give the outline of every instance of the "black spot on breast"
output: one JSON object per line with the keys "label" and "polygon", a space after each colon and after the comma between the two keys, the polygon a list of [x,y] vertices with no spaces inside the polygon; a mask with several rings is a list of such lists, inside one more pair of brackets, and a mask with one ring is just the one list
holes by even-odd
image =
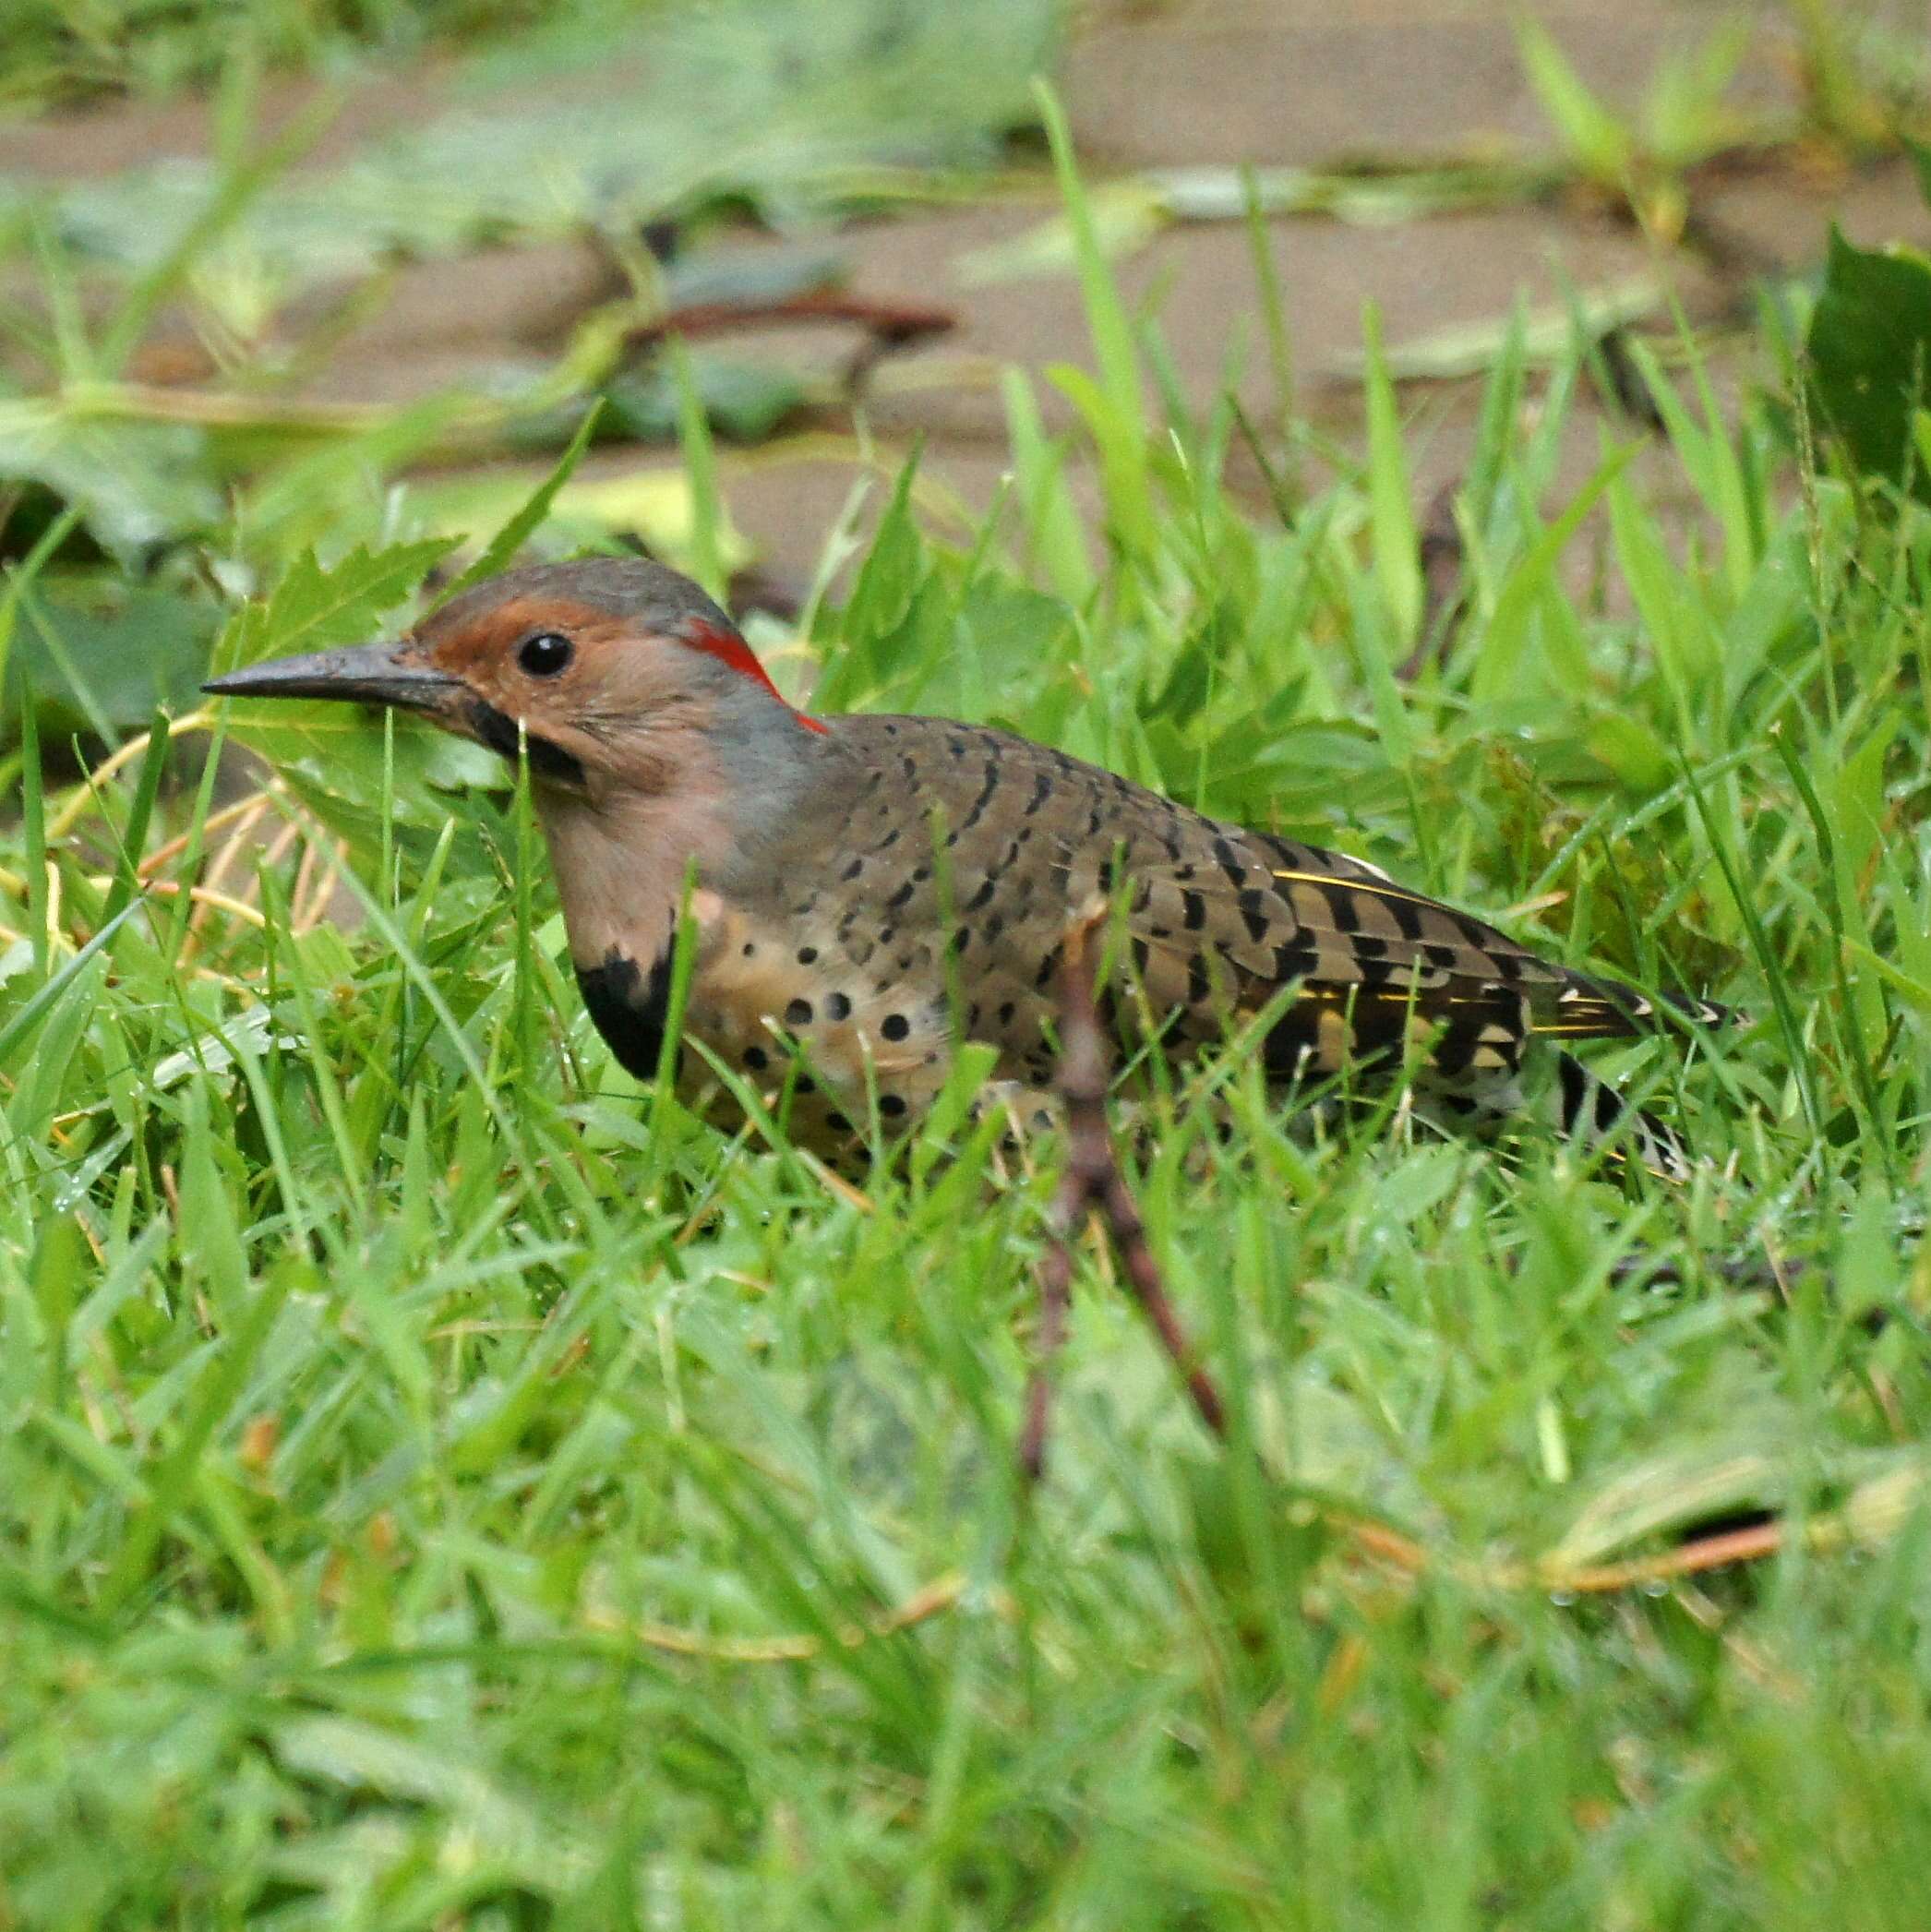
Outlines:
{"label": "black spot on breast", "polygon": [[894,1041],[904,1040],[909,1034],[909,1023],[906,1015],[899,1014],[894,1014],[886,1015],[881,1025],[881,1033],[885,1039]]}
{"label": "black spot on breast", "polygon": [[[668,1009],[675,946],[667,942],[646,976],[633,960],[612,948],[600,966],[575,970],[581,994],[594,1024],[622,1066],[639,1079],[654,1080],[660,1066]],[[681,1045],[672,1065],[673,1078],[681,1054]]]}
{"label": "black spot on breast", "polygon": [[480,699],[471,700],[466,717],[478,741],[513,762],[518,759],[521,746],[526,745],[532,773],[547,782],[582,789],[585,781],[582,765],[577,758],[558,745],[525,727],[520,732],[517,721]]}
{"label": "black spot on breast", "polygon": [[784,1019],[787,1026],[798,1027],[809,1026],[813,1018],[813,1009],[811,1003],[800,997],[789,1002],[785,1011]]}

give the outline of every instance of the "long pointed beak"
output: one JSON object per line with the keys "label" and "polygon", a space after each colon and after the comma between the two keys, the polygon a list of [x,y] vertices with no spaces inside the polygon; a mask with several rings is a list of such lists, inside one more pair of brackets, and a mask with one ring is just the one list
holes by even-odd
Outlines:
{"label": "long pointed beak", "polygon": [[220,696],[333,700],[388,706],[433,714],[444,711],[462,687],[459,679],[409,656],[414,647],[403,642],[382,642],[302,654],[259,663],[210,680],[202,686],[203,691]]}

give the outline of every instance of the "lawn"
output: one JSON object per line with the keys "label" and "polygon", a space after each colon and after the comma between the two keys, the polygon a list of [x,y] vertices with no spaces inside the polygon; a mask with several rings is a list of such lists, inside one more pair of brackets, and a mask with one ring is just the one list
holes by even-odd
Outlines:
{"label": "lawn", "polygon": [[[1678,1124],[1698,1164],[1685,1185],[1621,1171],[1530,1127],[1501,1149],[1435,1138],[1394,1103],[1350,1127],[1292,1118],[1265,1092],[1251,1040],[1157,1097],[1121,1149],[1158,1264],[1230,1409],[1224,1444],[1205,1433],[1095,1239],[1082,1241],[1044,1482],[1015,1464],[1058,1148],[1002,1149],[956,1104],[854,1181],[829,1173],[768,1123],[726,1141],[618,1068],[580,1007],[527,793],[450,741],[323,708],[215,706],[176,683],[170,730],[89,673],[165,632],[197,667],[394,633],[432,570],[586,540],[542,491],[453,537],[435,484],[390,487],[422,426],[383,422],[222,459],[215,506],[164,556],[114,535],[135,496],[79,481],[91,443],[62,444],[11,529],[0,631],[14,654],[0,890],[0,1927],[1131,1927],[1922,1926],[1931,1885],[1931,1270],[1921,1246],[1931,1088],[1931,512],[1846,461],[1793,375],[1803,318],[1773,301],[1721,353],[1667,325],[1625,352],[1642,415],[1593,413],[1608,376],[1587,330],[1539,347],[1521,318],[1497,326],[1457,504],[1454,599],[1422,562],[1415,415],[1368,319],[1361,458],[1172,383],[1157,317],[1121,305],[1049,96],[1045,103],[1090,328],[1080,373],[1005,375],[1011,485],[966,538],[933,536],[914,460],[887,486],[855,572],[751,632],[785,687],[823,709],[925,710],[1007,725],[1224,814],[1356,853],[1577,963],[1735,1006],[1744,1024],[1591,1056]],[[693,503],[680,559],[722,582],[724,519],[698,378],[676,387]],[[207,486],[174,426],[139,424],[152,513]],[[1279,298],[1257,275],[1254,354]]]}

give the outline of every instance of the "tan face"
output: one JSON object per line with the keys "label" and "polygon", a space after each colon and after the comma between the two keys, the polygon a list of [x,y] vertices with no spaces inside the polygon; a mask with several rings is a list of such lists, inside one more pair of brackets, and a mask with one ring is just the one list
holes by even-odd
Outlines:
{"label": "tan face", "polygon": [[612,781],[649,788],[661,782],[680,738],[709,725],[717,701],[716,658],[763,681],[762,674],[739,638],[702,626],[689,638],[656,635],[640,620],[563,597],[518,595],[488,600],[474,595],[458,598],[401,642],[271,661],[213,681],[207,689],[224,695],[320,697],[407,708],[513,761],[526,749],[534,776],[548,786],[592,795]]}
{"label": "tan face", "polygon": [[606,612],[551,598],[516,597],[478,610],[457,604],[431,617],[418,628],[413,645],[426,662],[462,685],[471,695],[534,727],[568,726],[592,691],[610,677],[631,626]]}
{"label": "tan face", "polygon": [[[461,600],[425,622],[409,648],[421,662],[448,679],[446,702],[432,714],[438,723],[513,759],[526,743],[534,774],[542,779],[582,788],[619,757],[620,741],[646,724],[654,696],[662,702],[666,642],[638,635],[630,622],[593,606],[548,597],[516,596],[478,608]],[[654,660],[659,676],[643,675]]]}

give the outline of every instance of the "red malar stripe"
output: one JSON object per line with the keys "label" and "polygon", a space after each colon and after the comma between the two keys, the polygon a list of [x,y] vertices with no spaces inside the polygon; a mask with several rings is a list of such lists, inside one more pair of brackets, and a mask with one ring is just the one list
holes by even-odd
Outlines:
{"label": "red malar stripe", "polygon": [[[681,640],[762,686],[781,703],[786,702],[744,640],[734,631],[724,630],[701,619],[691,619],[679,631]],[[801,725],[821,734],[828,728],[820,721],[787,704]]]}

